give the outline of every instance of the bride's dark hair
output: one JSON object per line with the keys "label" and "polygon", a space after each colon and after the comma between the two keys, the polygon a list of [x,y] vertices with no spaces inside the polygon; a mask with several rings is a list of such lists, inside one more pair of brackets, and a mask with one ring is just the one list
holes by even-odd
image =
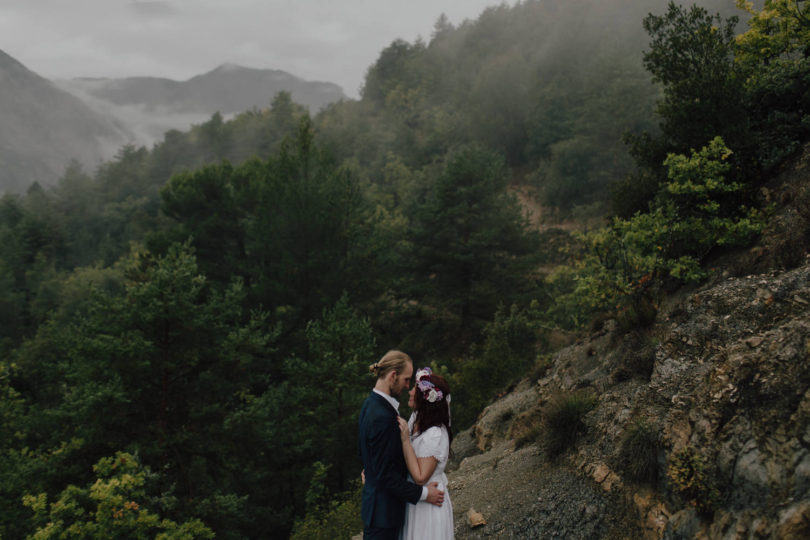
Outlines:
{"label": "bride's dark hair", "polygon": [[453,436],[450,424],[450,418],[449,405],[447,401],[450,391],[448,383],[442,376],[435,374],[430,374],[429,377],[430,382],[443,393],[443,398],[432,403],[425,399],[418,387],[414,395],[414,401],[418,430],[421,434],[431,427],[438,426],[446,426],[451,444]]}

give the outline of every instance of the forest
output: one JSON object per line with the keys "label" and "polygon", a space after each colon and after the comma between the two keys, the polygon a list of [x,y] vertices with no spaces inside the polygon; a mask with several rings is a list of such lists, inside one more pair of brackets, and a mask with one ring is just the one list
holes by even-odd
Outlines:
{"label": "forest", "polygon": [[[545,362],[554,347],[609,318],[628,329],[650,325],[665,294],[708,277],[714,258],[752,243],[767,223],[770,207],[759,194],[763,182],[809,140],[810,130],[810,2],[793,0],[737,1],[737,9],[660,3],[652,14],[647,2],[628,0],[608,14],[595,1],[529,0],[485,10],[479,18],[454,26],[441,16],[428,39],[391,42],[368,69],[360,99],[335,103],[312,115],[281,92],[267,105],[226,120],[219,114],[185,132],[171,131],[153,148],[127,147],[93,172],[73,164],[53,189],[32,185],[25,194],[0,197],[0,538],[326,538],[359,530],[356,416],[373,383],[367,367],[389,349],[398,348],[447,377],[453,390],[453,428],[465,429],[489,401]],[[796,265],[810,246],[810,232],[797,230],[794,248],[783,253],[783,265]],[[526,197],[542,209],[539,220],[526,214]]]}

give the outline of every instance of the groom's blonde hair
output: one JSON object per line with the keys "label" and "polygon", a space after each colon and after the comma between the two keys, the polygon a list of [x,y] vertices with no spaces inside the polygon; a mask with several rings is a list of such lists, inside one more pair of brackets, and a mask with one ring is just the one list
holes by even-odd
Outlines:
{"label": "groom's blonde hair", "polygon": [[376,375],[377,379],[383,379],[392,371],[399,374],[404,371],[407,364],[413,364],[412,359],[404,352],[396,350],[390,350],[377,362],[369,366],[369,370],[372,374]]}

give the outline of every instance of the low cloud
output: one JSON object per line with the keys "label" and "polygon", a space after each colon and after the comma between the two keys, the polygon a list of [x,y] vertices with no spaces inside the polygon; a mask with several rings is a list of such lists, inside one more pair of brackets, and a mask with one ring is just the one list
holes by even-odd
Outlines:
{"label": "low cloud", "polygon": [[149,18],[162,18],[168,16],[172,16],[176,14],[177,10],[171,2],[163,1],[151,1],[135,0],[130,3],[130,10],[138,16]]}
{"label": "low cloud", "polygon": [[183,80],[206,72],[226,62],[262,69],[281,69],[308,80],[328,81],[340,85],[349,96],[356,97],[366,71],[384,48],[397,38],[413,41],[418,36],[429,37],[436,19],[444,12],[455,25],[467,18],[475,19],[487,5],[499,5],[501,0],[283,0],[84,0],[73,2],[61,0],[1,0],[0,5],[0,49],[46,78],[152,76]]}

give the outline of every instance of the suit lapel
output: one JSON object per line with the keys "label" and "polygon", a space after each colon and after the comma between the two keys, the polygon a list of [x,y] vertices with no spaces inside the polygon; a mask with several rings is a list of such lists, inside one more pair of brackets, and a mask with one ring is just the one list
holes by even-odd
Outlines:
{"label": "suit lapel", "polygon": [[384,407],[388,411],[389,411],[398,417],[398,413],[385,398],[372,390],[371,396],[380,407]]}

